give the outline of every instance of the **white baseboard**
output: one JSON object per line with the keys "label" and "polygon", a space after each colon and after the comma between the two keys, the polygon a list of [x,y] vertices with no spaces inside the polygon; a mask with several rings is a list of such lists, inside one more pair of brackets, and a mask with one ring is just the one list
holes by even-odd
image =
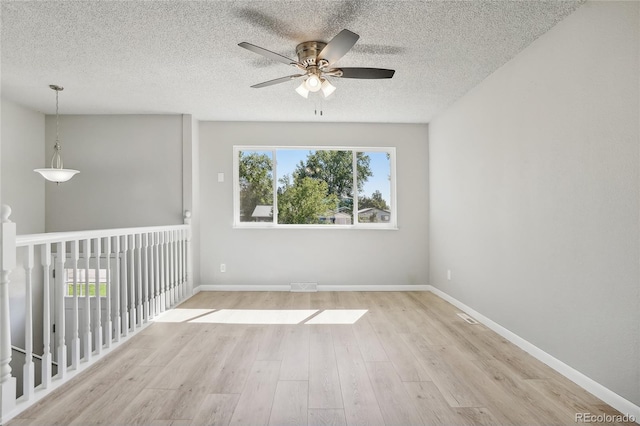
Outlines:
{"label": "white baseboard", "polygon": [[[429,285],[317,285],[317,291],[429,291]],[[291,291],[291,287],[288,283],[287,285],[201,285],[195,288],[193,292],[195,294],[201,291],[287,291]]]}
{"label": "white baseboard", "polygon": [[524,339],[488,318],[456,299],[435,287],[427,285],[428,290],[455,306],[492,330],[516,345],[540,361],[552,368],[584,389],[602,400],[623,414],[635,417],[637,422],[640,418],[640,406],[636,405],[602,385],[575,369],[561,361]]}
{"label": "white baseboard", "polygon": [[286,291],[290,291],[290,285],[285,285],[201,285],[197,287],[198,292],[203,291]]}
{"label": "white baseboard", "polygon": [[428,285],[318,285],[318,291],[391,291],[428,291]]}

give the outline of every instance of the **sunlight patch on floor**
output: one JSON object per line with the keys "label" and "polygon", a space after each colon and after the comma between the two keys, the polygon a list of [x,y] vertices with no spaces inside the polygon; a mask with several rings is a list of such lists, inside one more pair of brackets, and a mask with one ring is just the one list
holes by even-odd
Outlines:
{"label": "sunlight patch on floor", "polygon": [[319,310],[282,310],[278,309],[272,310],[231,309],[230,309],[222,309],[215,312],[194,319],[188,322],[195,323],[208,323],[231,324],[265,324],[269,325],[278,324],[298,324],[317,312]]}
{"label": "sunlight patch on floor", "polygon": [[327,309],[310,319],[304,324],[355,324],[367,311],[366,309]]}
{"label": "sunlight patch on floor", "polygon": [[179,323],[183,322],[196,323],[229,324],[284,325],[306,324],[311,325],[354,324],[369,310],[363,309],[329,309],[325,310],[313,309],[294,309],[290,310],[279,309],[188,309],[175,308],[164,312],[151,321],[163,323]]}
{"label": "sunlight patch on floor", "polygon": [[151,321],[158,322],[184,322],[215,311],[212,309],[186,309],[174,308],[166,311],[155,318]]}

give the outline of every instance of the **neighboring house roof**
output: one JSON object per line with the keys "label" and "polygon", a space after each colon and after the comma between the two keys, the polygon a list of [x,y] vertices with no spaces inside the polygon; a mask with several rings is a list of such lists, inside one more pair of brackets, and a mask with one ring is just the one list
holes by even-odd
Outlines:
{"label": "neighboring house roof", "polygon": [[268,205],[257,205],[254,210],[251,216],[254,217],[272,217],[272,206]]}
{"label": "neighboring house roof", "polygon": [[378,212],[390,213],[390,211],[385,210],[373,207],[371,208],[366,208],[358,210],[358,214],[361,214],[371,212],[373,211]]}
{"label": "neighboring house roof", "polygon": [[346,217],[351,218],[351,216],[352,215],[341,212],[338,212],[332,215],[334,217]]}

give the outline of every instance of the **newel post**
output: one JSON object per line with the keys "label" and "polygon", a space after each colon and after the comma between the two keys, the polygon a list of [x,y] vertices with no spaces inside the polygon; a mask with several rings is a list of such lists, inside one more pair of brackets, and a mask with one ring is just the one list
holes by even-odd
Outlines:
{"label": "newel post", "polygon": [[10,363],[12,354],[11,343],[11,335],[9,301],[9,275],[11,271],[16,265],[16,225],[9,220],[11,209],[8,205],[2,205],[1,210],[0,247],[0,423],[4,423],[15,407],[16,383],[16,379],[12,377]]}
{"label": "newel post", "polygon": [[191,226],[192,221],[191,217],[192,215],[190,210],[185,210],[184,215],[184,224],[189,226],[186,237],[186,291],[187,297],[191,297],[193,294],[193,272],[192,249],[192,224]]}

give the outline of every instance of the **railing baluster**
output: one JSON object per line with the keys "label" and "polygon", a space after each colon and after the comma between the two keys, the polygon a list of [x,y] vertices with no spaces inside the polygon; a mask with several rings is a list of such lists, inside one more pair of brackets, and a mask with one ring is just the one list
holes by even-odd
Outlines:
{"label": "railing baluster", "polygon": [[172,303],[172,307],[178,303],[178,292],[177,269],[177,244],[176,235],[175,231],[170,231],[171,237],[171,249],[172,253],[171,272],[173,285],[172,298],[173,298]]}
{"label": "railing baluster", "polygon": [[184,292],[184,281],[183,276],[184,266],[183,257],[184,253],[183,248],[183,234],[181,230],[177,230],[178,240],[178,250],[179,254],[178,259],[178,269],[179,291],[179,299],[180,301],[184,300],[185,293]]}
{"label": "railing baluster", "polygon": [[57,353],[58,371],[56,377],[63,379],[66,377],[67,365],[67,349],[65,339],[65,291],[64,268],[64,264],[66,256],[66,247],[64,242],[60,242],[56,244],[57,248],[55,270],[55,285],[58,290],[57,295],[57,320],[55,325],[55,329],[57,345]]}
{"label": "railing baluster", "polygon": [[136,248],[137,278],[136,282],[137,286],[137,295],[136,302],[137,308],[136,313],[137,323],[136,323],[138,327],[142,326],[143,322],[143,314],[142,273],[143,269],[142,260],[142,234],[135,234]]}
{"label": "railing baluster", "polygon": [[105,323],[105,344],[106,348],[110,348],[112,343],[112,331],[113,323],[112,319],[111,290],[112,280],[111,269],[111,237],[106,237],[104,240],[105,265],[106,269],[106,291],[105,304],[106,302],[105,310],[106,314]]}
{"label": "railing baluster", "polygon": [[188,232],[185,230],[183,230],[183,271],[184,291],[184,295],[185,299],[191,296],[189,291],[188,276]]}
{"label": "railing baluster", "polygon": [[41,381],[43,389],[47,389],[51,385],[52,371],[51,344],[51,315],[50,296],[51,292],[50,286],[51,264],[51,247],[49,243],[44,243],[41,247],[41,261],[43,268],[43,347]]}
{"label": "railing baluster", "polygon": [[150,315],[153,319],[157,314],[157,302],[156,279],[157,281],[156,266],[157,262],[156,261],[155,239],[156,233],[149,233],[150,243],[150,266],[149,270],[150,278]]}
{"label": "railing baluster", "polygon": [[191,225],[192,220],[190,211],[186,211],[185,214],[184,223],[190,226],[185,230],[185,259],[186,265],[185,278],[187,291],[187,295],[190,297],[193,292],[193,284],[192,280],[193,274],[193,266],[191,256],[192,256],[191,251],[192,250],[191,243],[192,238]]}
{"label": "railing baluster", "polygon": [[129,327],[131,331],[135,331],[136,327],[136,300],[135,296],[136,282],[136,277],[135,272],[136,268],[135,259],[135,235],[128,235],[130,249],[129,252],[129,279],[128,283],[129,297]]}
{"label": "railing baluster", "polygon": [[95,267],[94,271],[95,275],[95,313],[94,336],[95,353],[99,355],[102,349],[103,341],[101,302],[100,264],[101,250],[101,238],[97,238],[93,240],[94,242],[94,249],[93,253],[95,260]]}
{"label": "railing baluster", "polygon": [[174,233],[171,231],[169,231],[169,266],[170,286],[170,291],[169,295],[170,299],[170,306],[173,307],[176,301],[175,298],[175,291],[176,287],[175,276],[175,261],[174,238]]}
{"label": "railing baluster", "polygon": [[122,237],[122,259],[121,282],[121,307],[122,329],[122,333],[123,337],[127,337],[129,332],[129,320],[127,284],[128,276],[128,239],[126,235]]}
{"label": "railing baluster", "polygon": [[161,266],[159,242],[160,242],[160,236],[157,231],[154,235],[154,263],[155,271],[154,282],[154,286],[155,308],[156,306],[155,315],[157,316],[162,312],[161,307]]}
{"label": "railing baluster", "polygon": [[166,279],[165,268],[165,255],[164,241],[165,237],[164,232],[159,232],[159,244],[158,248],[159,252],[159,272],[160,282],[159,280],[160,287],[159,291],[160,301],[160,312],[164,312],[166,308],[165,283]]}
{"label": "railing baluster", "polygon": [[10,277],[10,271],[16,267],[16,225],[8,219],[11,213],[11,208],[7,205],[1,205],[0,232],[0,243],[1,247],[0,252],[0,420],[15,408],[16,385],[16,380],[11,373],[12,369],[10,364],[12,356],[11,343],[11,331],[9,289]]}
{"label": "railing baluster", "polygon": [[23,394],[25,399],[28,400],[32,398],[35,386],[35,370],[33,360],[33,301],[32,288],[33,286],[32,273],[34,265],[34,248],[32,244],[25,246],[25,262],[24,264],[25,272],[25,360],[23,371]]}
{"label": "railing baluster", "polygon": [[149,233],[142,234],[143,242],[142,257],[142,261],[144,266],[143,271],[144,286],[143,309],[143,315],[145,323],[149,321],[150,317],[150,312],[149,303],[150,299],[149,284],[149,260],[148,256],[149,244]]}
{"label": "railing baluster", "polygon": [[180,303],[181,299],[181,291],[180,268],[180,235],[178,231],[174,229],[175,249],[175,269],[176,291],[176,304]]}
{"label": "railing baluster", "polygon": [[113,324],[114,330],[114,338],[115,342],[119,342],[122,334],[121,305],[121,298],[120,293],[122,276],[121,278],[121,266],[122,261],[120,249],[120,237],[116,235],[113,239],[114,245],[113,249],[115,265],[113,292],[113,306],[114,312],[113,316],[115,324]]}
{"label": "railing baluster", "polygon": [[84,359],[86,361],[90,361],[92,354],[92,343],[91,320],[90,288],[90,281],[89,276],[91,253],[91,246],[89,238],[83,241],[85,266],[85,281],[84,310],[83,333],[81,341],[83,345]]}
{"label": "railing baluster", "polygon": [[[79,240],[73,240],[70,244],[71,252],[70,259],[72,263],[73,273],[73,294],[71,318],[72,325],[71,350],[71,364],[72,368],[77,369],[80,361],[80,343],[79,330],[80,326],[79,321],[79,287],[78,278],[79,244]],[[63,314],[66,310],[66,306],[65,297],[67,292],[68,286],[65,279],[64,267],[60,272],[63,283]],[[66,260],[66,253],[63,261]]]}
{"label": "railing baluster", "polygon": [[170,273],[171,269],[170,244],[170,232],[166,230],[165,235],[165,255],[166,259],[165,268],[166,282],[165,296],[166,302],[165,302],[167,311],[172,307],[172,301],[171,292],[172,288],[171,275]]}

